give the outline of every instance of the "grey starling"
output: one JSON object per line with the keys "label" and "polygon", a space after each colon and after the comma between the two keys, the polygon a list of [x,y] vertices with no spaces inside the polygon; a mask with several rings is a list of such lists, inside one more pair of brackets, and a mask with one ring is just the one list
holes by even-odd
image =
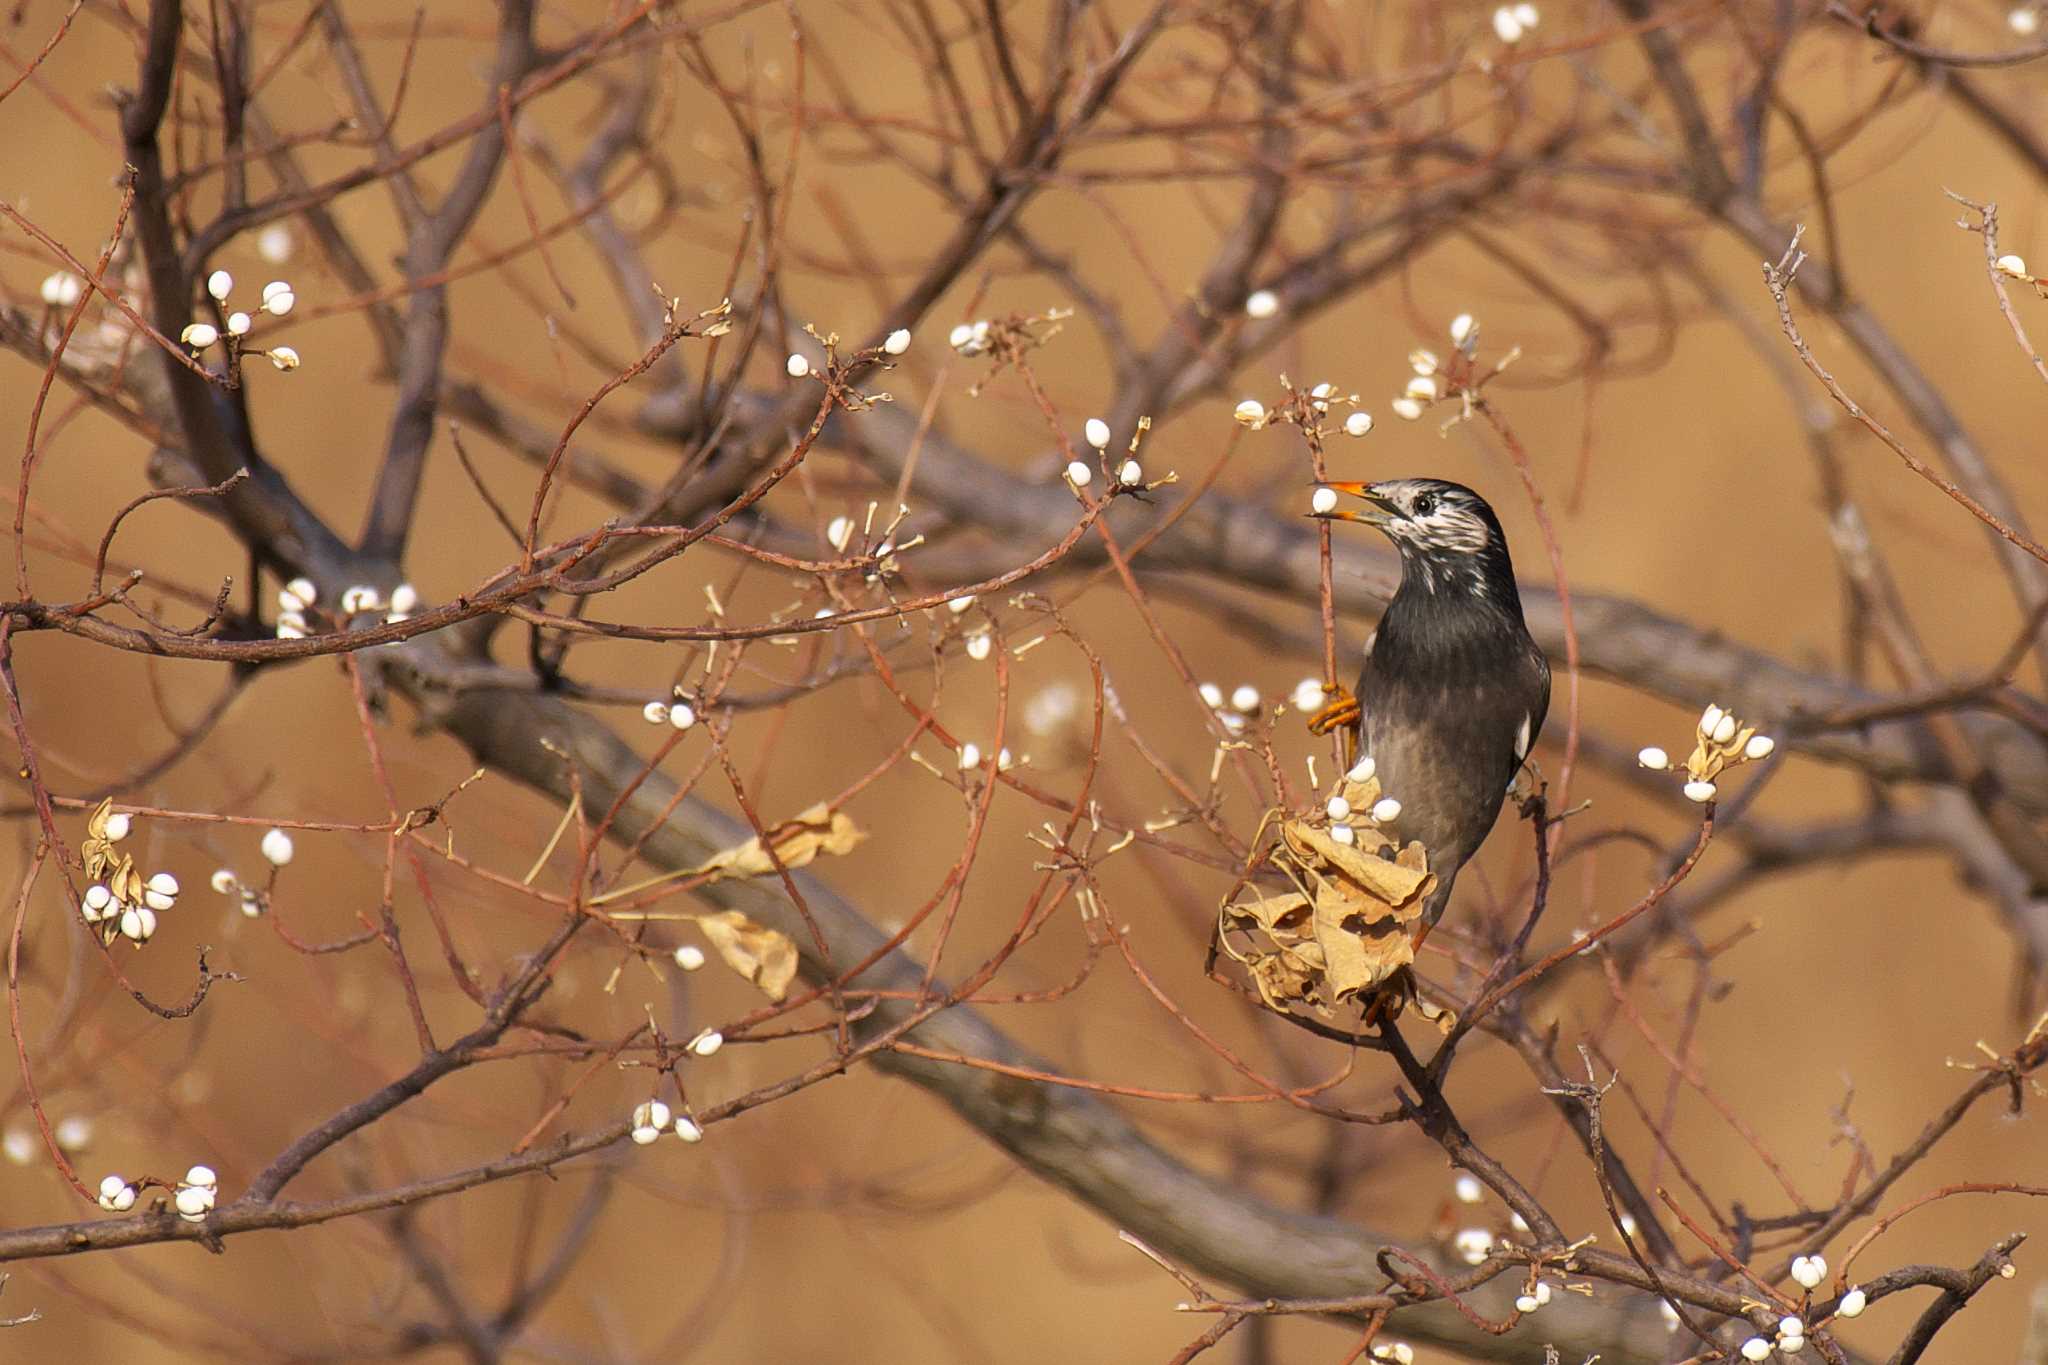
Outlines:
{"label": "grey starling", "polygon": [[1442,915],[1457,874],[1493,827],[1504,798],[1540,733],[1550,699],[1550,668],[1526,628],[1506,539],[1494,511],[1475,491],[1455,483],[1432,479],[1405,479],[1373,483],[1330,483],[1325,486],[1363,500],[1366,509],[1319,514],[1376,526],[1392,540],[1402,559],[1402,579],[1370,643],[1354,700],[1340,698],[1310,722],[1318,733],[1357,724],[1362,753],[1373,758],[1382,789],[1401,803],[1390,833],[1422,843],[1439,883],[1425,905],[1417,944]]}

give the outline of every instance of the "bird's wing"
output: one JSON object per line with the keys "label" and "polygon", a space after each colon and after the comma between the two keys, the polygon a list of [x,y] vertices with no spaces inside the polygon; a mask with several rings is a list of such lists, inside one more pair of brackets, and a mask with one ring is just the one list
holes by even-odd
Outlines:
{"label": "bird's wing", "polygon": [[1517,768],[1526,761],[1539,737],[1546,717],[1551,695],[1551,672],[1547,661],[1539,649],[1531,642],[1528,654],[1530,671],[1529,688],[1530,702],[1526,714],[1527,718],[1520,732],[1515,761]]}

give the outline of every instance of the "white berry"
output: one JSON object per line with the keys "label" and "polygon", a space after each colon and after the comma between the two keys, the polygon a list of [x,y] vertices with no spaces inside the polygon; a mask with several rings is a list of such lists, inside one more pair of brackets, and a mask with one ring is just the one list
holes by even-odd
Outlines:
{"label": "white berry", "polygon": [[1312,512],[1318,515],[1325,515],[1334,510],[1338,503],[1338,496],[1335,490],[1327,487],[1318,487],[1312,495],[1311,502]]}
{"label": "white berry", "polygon": [[120,1193],[129,1189],[128,1183],[125,1178],[117,1174],[110,1174],[102,1179],[99,1186],[99,1200],[103,1207],[110,1207],[112,1202]]}
{"label": "white berry", "polygon": [[295,851],[292,837],[283,829],[273,828],[263,836],[260,847],[263,857],[274,866],[281,867],[291,862]]}
{"label": "white berry", "polygon": [[1345,418],[1344,427],[1346,434],[1352,437],[1363,437],[1373,430],[1373,419],[1369,412],[1354,411]]}
{"label": "white berry", "polygon": [[1479,1265],[1490,1254],[1493,1244],[1492,1233],[1482,1228],[1465,1228],[1454,1236],[1454,1246],[1463,1261],[1471,1265]]}
{"label": "white berry", "polygon": [[652,1142],[671,1124],[672,1112],[667,1104],[657,1099],[641,1103],[633,1112],[631,1122],[633,1140],[638,1144],[645,1145]]}
{"label": "white berry", "polygon": [[883,351],[890,356],[902,356],[910,348],[912,337],[909,329],[898,329],[889,334],[883,344]]}
{"label": "white berry", "polygon": [[1098,450],[1106,448],[1111,438],[1111,432],[1107,423],[1099,418],[1088,418],[1085,424],[1084,430],[1087,443]]}
{"label": "white berry", "polygon": [[83,292],[83,283],[79,277],[67,271],[59,271],[46,276],[41,285],[40,292],[42,301],[51,308],[69,307],[77,303]]}

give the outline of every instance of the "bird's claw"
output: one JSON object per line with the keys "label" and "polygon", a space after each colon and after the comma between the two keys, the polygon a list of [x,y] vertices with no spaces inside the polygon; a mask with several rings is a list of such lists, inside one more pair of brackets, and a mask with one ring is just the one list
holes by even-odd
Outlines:
{"label": "bird's claw", "polygon": [[1325,683],[1322,688],[1333,698],[1308,718],[1307,725],[1312,734],[1322,736],[1342,727],[1355,726],[1362,717],[1362,710],[1356,697],[1341,685]]}
{"label": "bird's claw", "polygon": [[1377,1030],[1392,1026],[1415,994],[1413,970],[1405,965],[1396,969],[1377,985],[1366,1002],[1361,1021],[1362,1027]]}
{"label": "bird's claw", "polygon": [[[1366,1002],[1362,1018],[1362,1026],[1376,1029],[1393,1023],[1411,1001],[1421,1004],[1416,978],[1411,966],[1401,965],[1380,982]],[[1418,956],[1434,925],[1424,922],[1411,940],[1411,952]]]}

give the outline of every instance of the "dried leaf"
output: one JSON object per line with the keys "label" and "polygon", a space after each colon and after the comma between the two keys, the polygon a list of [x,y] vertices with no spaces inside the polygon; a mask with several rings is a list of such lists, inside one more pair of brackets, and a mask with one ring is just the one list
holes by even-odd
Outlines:
{"label": "dried leaf", "polygon": [[1335,1000],[1345,999],[1375,987],[1399,968],[1413,962],[1413,948],[1406,924],[1419,912],[1419,903],[1411,914],[1372,914],[1375,909],[1385,910],[1371,902],[1361,902],[1350,889],[1337,882],[1329,882],[1317,898],[1314,920],[1317,940],[1324,953],[1329,994]]}
{"label": "dried leaf", "polygon": [[1226,915],[1250,919],[1269,934],[1277,938],[1299,941],[1312,936],[1308,898],[1300,893],[1287,893],[1272,897],[1259,897],[1249,902],[1233,903],[1225,908]]}
{"label": "dried leaf", "polygon": [[80,854],[87,879],[95,881],[103,880],[111,864],[112,844],[105,836],[112,811],[112,798],[105,798],[88,819],[87,836],[81,843]]}
{"label": "dried leaf", "polygon": [[[1398,906],[1414,897],[1426,877],[1426,872],[1378,857],[1377,850],[1340,844],[1324,831],[1300,822],[1289,822],[1283,828],[1284,839],[1299,853],[1303,848],[1310,849],[1325,862],[1368,893],[1392,906]],[[1391,842],[1378,835],[1382,847]]]}
{"label": "dried leaf", "polygon": [[1247,959],[1247,965],[1255,985],[1269,1007],[1285,1012],[1292,1003],[1305,1001],[1324,1013],[1329,1012],[1311,997],[1312,988],[1319,974],[1319,965],[1299,952],[1283,950]]}
{"label": "dried leaf", "polygon": [[1458,1020],[1456,1013],[1448,1008],[1433,1005],[1419,995],[1415,995],[1414,1002],[1418,1011],[1425,1020],[1435,1024],[1443,1035],[1448,1036],[1456,1027]]}
{"label": "dried leaf", "polygon": [[[819,853],[844,854],[859,844],[866,836],[843,811],[831,810],[821,802],[796,817],[768,829],[777,858],[785,868],[794,869],[808,865]],[[693,874],[711,874],[708,880],[715,881],[725,878],[772,875],[777,868],[759,836],[721,852],[692,870]]]}
{"label": "dried leaf", "polygon": [[[1218,925],[1221,951],[1245,966],[1265,1003],[1282,1011],[1304,1004],[1326,1017],[1335,1017],[1335,1007],[1383,990],[1398,990],[1413,959],[1412,929],[1436,883],[1422,845],[1411,842],[1390,858],[1394,842],[1372,824],[1353,825],[1355,844],[1339,844],[1320,823],[1282,818],[1274,811],[1282,838],[1266,852],[1267,866],[1285,876],[1296,890],[1275,895],[1251,889],[1243,900],[1220,907]],[[1363,803],[1376,798],[1377,782],[1360,783],[1345,782],[1343,789]]]}
{"label": "dried leaf", "polygon": [[739,911],[733,910],[697,916],[698,925],[726,963],[779,1004],[784,998],[798,967],[798,952],[788,935],[756,923]]}
{"label": "dried leaf", "polygon": [[142,901],[146,883],[135,865],[131,855],[124,854],[108,880],[108,885],[116,900],[130,904],[136,904]]}

